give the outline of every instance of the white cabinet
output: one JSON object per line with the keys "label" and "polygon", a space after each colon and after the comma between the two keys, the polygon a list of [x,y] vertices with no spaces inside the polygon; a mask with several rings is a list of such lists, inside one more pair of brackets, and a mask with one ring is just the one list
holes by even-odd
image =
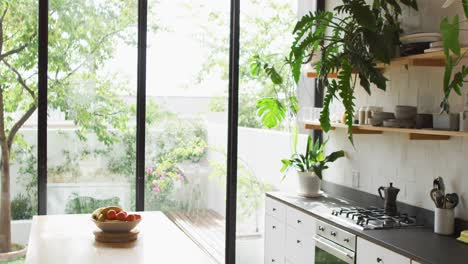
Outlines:
{"label": "white cabinet", "polygon": [[286,259],[295,264],[310,263],[314,263],[315,247],[315,239],[314,241],[316,223],[316,219],[311,216],[291,207],[287,207],[286,212],[287,226],[286,239]]}
{"label": "white cabinet", "polygon": [[316,220],[312,216],[284,204],[273,199],[266,197],[266,204],[265,231],[265,253],[264,264],[276,263],[287,264],[307,264],[314,263],[315,243],[314,237],[315,233]]}
{"label": "white cabinet", "polygon": [[411,260],[411,264],[423,264],[414,260]]}
{"label": "white cabinet", "polygon": [[284,248],[285,248],[286,230],[286,226],[284,223],[269,215],[266,215],[265,238],[265,252],[264,263],[267,264],[275,263],[279,263],[284,264],[285,255]]}
{"label": "white cabinet", "polygon": [[357,259],[356,264],[411,264],[411,260],[399,254],[389,250],[359,237],[358,236],[357,241],[356,255]]}
{"label": "white cabinet", "polygon": [[285,251],[286,229],[286,205],[267,197],[266,200],[265,233],[265,240],[264,253],[265,251],[264,262],[266,264],[276,263],[285,264]]}

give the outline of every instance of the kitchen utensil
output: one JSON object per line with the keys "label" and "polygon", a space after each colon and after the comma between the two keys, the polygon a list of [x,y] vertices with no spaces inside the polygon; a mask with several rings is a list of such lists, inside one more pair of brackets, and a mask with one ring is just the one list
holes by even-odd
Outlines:
{"label": "kitchen utensil", "polygon": [[397,105],[395,108],[395,115],[396,119],[402,120],[407,120],[411,119],[414,120],[416,116],[417,112],[417,107],[411,106]]}
{"label": "kitchen utensil", "polygon": [[[400,189],[393,187],[393,182],[392,184],[391,182],[389,187],[384,187],[382,186],[378,188],[378,192],[381,198],[385,201],[384,204],[384,208],[385,214],[390,215],[388,216],[393,216],[397,214],[397,203],[396,203],[398,192],[399,194]],[[382,191],[384,191],[385,197],[382,195]]]}
{"label": "kitchen utensil", "polygon": [[433,188],[438,190],[442,191],[443,194],[445,194],[445,185],[444,181],[442,177],[436,177],[438,178],[434,179],[433,184]]}
{"label": "kitchen utensil", "polygon": [[457,194],[455,193],[445,194],[445,208],[447,209],[451,209],[455,208],[458,204],[459,202],[459,198]]}
{"label": "kitchen utensil", "polygon": [[435,208],[434,215],[435,215],[434,224],[434,232],[438,234],[447,235],[452,235],[454,231],[454,210],[452,209]]}
{"label": "kitchen utensil", "polygon": [[436,189],[432,189],[430,193],[430,196],[431,198],[434,202],[437,208],[443,208],[444,204],[445,197],[443,193],[440,190]]}

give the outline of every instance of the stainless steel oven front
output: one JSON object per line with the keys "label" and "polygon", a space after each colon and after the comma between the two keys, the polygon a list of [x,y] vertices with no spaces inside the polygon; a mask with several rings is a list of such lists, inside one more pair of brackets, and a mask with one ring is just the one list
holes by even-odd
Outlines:
{"label": "stainless steel oven front", "polygon": [[315,264],[355,264],[356,235],[353,234],[331,225],[319,221],[317,224],[315,240]]}

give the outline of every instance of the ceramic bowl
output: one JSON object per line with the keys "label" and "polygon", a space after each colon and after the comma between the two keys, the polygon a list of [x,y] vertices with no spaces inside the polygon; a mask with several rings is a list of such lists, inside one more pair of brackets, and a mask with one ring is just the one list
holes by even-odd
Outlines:
{"label": "ceramic bowl", "polygon": [[415,119],[415,118],[417,114],[417,108],[413,106],[405,106],[399,105],[395,107],[395,115],[396,119],[403,120]]}
{"label": "ceramic bowl", "polygon": [[124,233],[129,232],[133,229],[140,223],[141,219],[136,220],[132,221],[122,221],[114,220],[103,222],[92,219],[92,220],[96,225],[96,226],[104,232],[111,233]]}
{"label": "ceramic bowl", "polygon": [[373,113],[372,119],[373,118],[383,120],[391,119],[395,119],[395,117],[394,113],[388,112],[377,112]]}
{"label": "ceramic bowl", "polygon": [[382,119],[372,118],[368,118],[368,121],[370,125],[375,126],[381,126],[383,124],[383,120]]}
{"label": "ceramic bowl", "polygon": [[391,119],[383,121],[383,125],[384,127],[399,128],[401,127],[400,121],[396,119]]}

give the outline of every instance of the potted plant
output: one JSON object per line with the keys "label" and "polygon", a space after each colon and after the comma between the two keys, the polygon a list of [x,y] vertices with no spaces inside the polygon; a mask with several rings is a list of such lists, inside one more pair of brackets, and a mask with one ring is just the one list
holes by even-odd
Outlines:
{"label": "potted plant", "polygon": [[[370,95],[372,83],[377,89],[385,90],[387,79],[377,67],[377,62],[389,64],[392,57],[398,55],[397,48],[400,43],[399,38],[401,31],[399,16],[402,12],[402,6],[417,9],[416,0],[397,1],[393,0],[374,0],[369,4],[363,0],[345,0],[332,11],[318,11],[307,14],[298,21],[293,32],[294,36],[288,61],[291,66],[294,82],[299,82],[301,71],[301,65],[317,61],[315,65],[319,87],[325,89],[324,95],[323,110],[320,117],[321,125],[324,131],[328,132],[331,126],[330,121],[330,105],[334,98],[340,97],[346,113],[346,120],[349,138],[352,142],[352,130],[354,111],[354,91],[357,83]],[[337,79],[333,80],[328,79],[329,73],[338,73]],[[317,54],[320,59],[315,61]]]}
{"label": "potted plant", "polygon": [[321,181],[323,176],[323,171],[328,168],[327,164],[335,161],[345,155],[344,150],[336,151],[327,156],[325,155],[324,151],[327,141],[322,144],[317,140],[314,144],[311,136],[309,135],[307,140],[307,144],[305,154],[294,153],[291,158],[282,160],[282,165],[281,172],[286,173],[289,169],[294,168],[297,170],[299,185],[299,195],[310,197],[315,197],[319,195],[321,185]]}

